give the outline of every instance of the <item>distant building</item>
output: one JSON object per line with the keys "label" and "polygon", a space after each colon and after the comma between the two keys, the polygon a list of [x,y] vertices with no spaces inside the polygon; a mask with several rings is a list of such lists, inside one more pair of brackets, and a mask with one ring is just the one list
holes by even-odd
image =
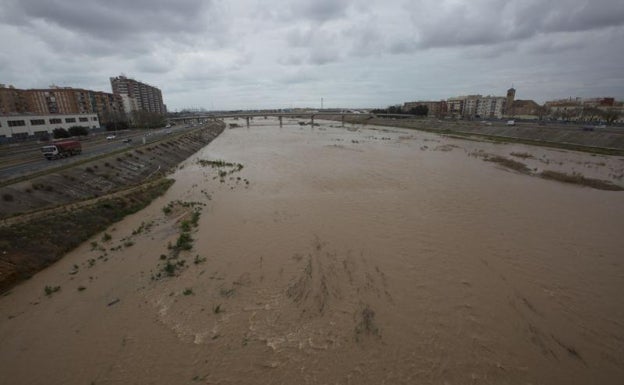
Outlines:
{"label": "distant building", "polygon": [[166,114],[166,107],[163,102],[162,94],[160,89],[121,75],[110,79],[112,90],[114,95],[118,95],[122,100],[126,113],[131,113],[135,111],[142,111],[164,115]]}
{"label": "distant building", "polygon": [[456,118],[461,117],[463,116],[463,112],[465,100],[465,98],[460,96],[461,97],[454,97],[447,99],[447,111],[449,116]]}
{"label": "distant building", "polygon": [[505,110],[506,101],[507,99],[503,97],[488,96],[477,99],[477,111],[476,116],[483,119],[488,118],[494,118],[498,119],[502,118]]}
{"label": "distant building", "polygon": [[610,122],[617,121],[621,121],[624,116],[624,107],[622,102],[617,101],[611,97],[603,97],[582,99],[578,97],[574,98],[570,98],[550,101],[545,102],[545,106],[550,117],[555,119],[564,120],[595,121],[606,121]]}
{"label": "distant building", "polygon": [[544,114],[542,112],[542,107],[533,100],[514,100],[511,110],[511,113],[507,113],[508,116],[514,116],[528,118],[535,118],[539,117]]}
{"label": "distant building", "polygon": [[466,96],[462,96],[450,98],[447,101],[449,115],[453,117],[474,118],[502,118],[505,110],[506,98],[494,96],[470,95]]}
{"label": "distant building", "polygon": [[505,114],[508,115],[514,115],[514,107],[515,95],[516,91],[513,87],[507,90],[507,91],[505,107]]}
{"label": "distant building", "polygon": [[0,116],[0,139],[26,139],[33,136],[37,137],[46,136],[52,133],[55,128],[61,128],[68,129],[74,126],[80,126],[87,127],[92,129],[100,127],[98,115],[90,112],[89,114],[57,114],[39,115],[35,114],[27,115],[6,115]]}
{"label": "distant building", "polygon": [[617,104],[616,103],[615,99],[612,97],[603,97],[599,98],[593,98],[583,99],[582,102],[583,106],[588,107],[602,108],[609,107],[613,107]]}
{"label": "distant building", "polygon": [[576,120],[581,115],[582,111],[582,102],[581,98],[571,98],[567,99],[563,99],[550,101],[545,102],[545,107],[546,107],[550,116],[555,119],[568,120]]}
{"label": "distant building", "polygon": [[404,112],[408,112],[412,109],[423,105],[428,108],[428,117],[442,117],[446,115],[447,111],[447,102],[443,100],[441,101],[420,101],[408,102],[404,103],[403,108],[402,108]]}
{"label": "distant building", "polygon": [[482,97],[481,95],[470,95],[465,97],[463,109],[462,114],[465,117],[472,118],[477,116],[477,113],[479,101]]}

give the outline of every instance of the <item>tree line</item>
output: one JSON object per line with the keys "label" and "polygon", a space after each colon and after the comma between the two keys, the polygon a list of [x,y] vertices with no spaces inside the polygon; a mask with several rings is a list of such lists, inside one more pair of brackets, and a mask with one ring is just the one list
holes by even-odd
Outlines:
{"label": "tree line", "polygon": [[406,114],[418,116],[427,116],[429,111],[428,106],[424,105],[420,105],[413,107],[409,109],[406,109],[399,105],[393,105],[395,106],[390,106],[385,109],[375,109],[370,112],[377,114]]}
{"label": "tree line", "polygon": [[89,133],[89,128],[82,126],[73,126],[68,129],[62,128],[55,128],[52,133],[55,139],[68,138],[74,136],[87,136]]}

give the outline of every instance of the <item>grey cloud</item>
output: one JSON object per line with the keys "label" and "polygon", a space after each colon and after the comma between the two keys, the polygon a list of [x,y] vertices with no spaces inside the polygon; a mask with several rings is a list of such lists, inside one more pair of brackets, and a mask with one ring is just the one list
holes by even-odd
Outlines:
{"label": "grey cloud", "polygon": [[377,54],[384,51],[385,47],[385,42],[383,36],[383,32],[377,27],[378,22],[372,18],[367,18],[364,22],[358,23],[342,33],[342,40],[350,43],[350,54],[361,57]]}
{"label": "grey cloud", "polygon": [[291,29],[286,36],[287,45],[296,52],[286,59],[280,59],[281,63],[297,65],[301,63],[303,57],[305,63],[317,65],[322,65],[339,60],[340,56],[340,36],[332,31],[327,30],[321,27],[316,29],[309,27]]}
{"label": "grey cloud", "polygon": [[346,17],[351,9],[362,12],[368,8],[361,2],[354,0],[278,0],[268,5],[264,3],[256,5],[254,12],[261,15],[265,18],[282,21],[296,22],[301,20],[322,23],[328,22]]}
{"label": "grey cloud", "polygon": [[587,43],[577,38],[570,39],[565,36],[560,36],[563,34],[557,34],[553,37],[549,36],[549,38],[535,39],[534,41],[528,42],[525,46],[524,51],[533,54],[543,54],[548,55],[559,54],[565,51],[576,50],[582,49],[585,44]]}
{"label": "grey cloud", "polygon": [[319,77],[317,75],[313,74],[309,71],[303,70],[297,70],[293,71],[288,71],[285,75],[280,78],[278,82],[284,84],[290,85],[295,84],[309,83],[312,82],[319,81]]}
{"label": "grey cloud", "polygon": [[616,1],[599,0],[597,1],[566,1],[553,3],[562,6],[550,9],[538,19],[540,22],[539,29],[549,32],[561,32],[586,31],[596,29],[602,29],[607,27],[624,25],[624,2]]}
{"label": "grey cloud", "polygon": [[209,25],[204,18],[208,11],[215,12],[216,8],[212,7],[212,3],[200,0],[180,0],[173,2],[162,0],[149,1],[145,0],[126,1],[122,0],[48,0],[44,1],[30,0],[5,0],[5,10],[0,17],[4,22],[16,25],[31,25],[39,19],[67,30],[79,32],[93,38],[109,40],[118,40],[131,39],[137,35],[152,34],[164,35],[168,33],[180,34],[201,32]]}
{"label": "grey cloud", "polygon": [[293,13],[299,16],[321,22],[343,17],[344,17],[351,2],[351,0],[316,0],[314,1],[300,1],[295,3],[292,7]]}
{"label": "grey cloud", "polygon": [[322,65],[337,61],[340,57],[340,54],[336,51],[328,48],[326,49],[317,49],[313,50],[310,54],[309,61],[313,64]]}
{"label": "grey cloud", "polygon": [[278,60],[279,63],[283,65],[294,66],[298,66],[304,63],[304,59],[303,57],[298,55],[291,54],[284,57],[280,57]]}
{"label": "grey cloud", "polygon": [[393,54],[401,54],[410,53],[416,51],[418,47],[418,45],[416,41],[409,39],[397,39],[390,44],[389,48],[389,52]]}
{"label": "grey cloud", "polygon": [[[333,89],[335,102],[342,100],[346,106],[381,105],[421,98],[444,98],[463,92],[500,94],[514,81],[524,98],[537,98],[546,93],[555,97],[598,92],[599,87],[617,98],[624,95],[623,71],[624,7],[622,0],[561,0],[554,2],[539,0],[265,0],[82,0],[0,0],[0,72],[3,83],[13,83],[20,88],[53,84],[109,90],[108,77],[124,72],[128,75],[157,86],[176,97],[165,96],[170,107],[201,106],[205,100],[216,101],[218,107],[245,108],[270,103],[289,105],[293,100],[313,100]],[[279,87],[289,89],[289,97],[282,93],[266,95]]]}
{"label": "grey cloud", "polygon": [[141,72],[151,73],[158,74],[163,74],[169,72],[172,68],[172,62],[168,60],[158,57],[152,56],[148,58],[140,58],[135,65],[135,69]]}
{"label": "grey cloud", "polygon": [[609,0],[590,1],[576,0],[563,0],[547,3],[535,0],[477,0],[467,3],[450,5],[451,1],[443,1],[416,3],[405,5],[412,13],[412,20],[417,31],[420,44],[424,48],[475,45],[489,45],[507,41],[524,40],[544,33],[584,31],[624,25],[624,2]]}
{"label": "grey cloud", "polygon": [[296,28],[292,29],[286,36],[286,40],[290,47],[307,47],[312,43],[314,36],[312,29],[308,27],[304,28]]}

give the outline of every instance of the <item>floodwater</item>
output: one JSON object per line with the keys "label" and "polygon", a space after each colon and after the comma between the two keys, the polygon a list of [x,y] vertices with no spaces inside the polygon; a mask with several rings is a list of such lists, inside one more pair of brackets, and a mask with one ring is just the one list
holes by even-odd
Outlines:
{"label": "floodwater", "polygon": [[[498,384],[620,384],[624,376],[624,238],[624,194],[559,183],[510,171],[475,154],[526,154],[518,159],[533,169],[567,170],[621,184],[624,159],[516,145],[507,145],[458,140],[410,130],[349,126],[324,121],[319,127],[255,119],[251,127],[229,129],[174,172],[175,185],[149,207],[106,230],[111,240],[99,235],[0,299],[0,384],[12,384]],[[175,244],[193,209],[201,213],[196,227],[191,225],[192,249],[178,252],[167,247]],[[218,167],[197,163],[200,159],[234,163]]]}

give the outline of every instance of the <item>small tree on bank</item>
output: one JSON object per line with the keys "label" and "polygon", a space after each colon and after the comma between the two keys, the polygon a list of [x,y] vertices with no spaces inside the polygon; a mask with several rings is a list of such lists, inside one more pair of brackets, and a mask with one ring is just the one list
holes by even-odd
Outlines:
{"label": "small tree on bank", "polygon": [[429,111],[428,106],[424,105],[419,105],[415,107],[414,107],[409,110],[409,114],[410,114],[418,116],[427,116]]}
{"label": "small tree on bank", "polygon": [[53,131],[53,137],[56,139],[69,138],[70,136],[69,132],[66,129],[62,128],[55,128]]}
{"label": "small tree on bank", "polygon": [[88,128],[83,126],[73,126],[69,128],[68,132],[70,136],[86,136],[90,133],[89,132]]}

